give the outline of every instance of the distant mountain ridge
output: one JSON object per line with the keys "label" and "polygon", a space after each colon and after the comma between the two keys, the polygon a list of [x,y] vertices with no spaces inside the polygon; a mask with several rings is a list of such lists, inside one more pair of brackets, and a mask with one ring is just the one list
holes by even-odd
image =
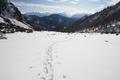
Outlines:
{"label": "distant mountain ridge", "polygon": [[40,17],[48,16],[52,14],[48,12],[29,12],[24,14],[25,15],[34,15]]}
{"label": "distant mountain ridge", "polygon": [[[74,19],[59,15],[60,14],[52,14],[48,16],[41,17],[34,15],[26,15],[25,18],[27,22],[28,23],[32,25],[35,30],[39,29],[39,31],[42,30],[54,31],[58,31],[67,27],[71,26],[76,20]],[[37,28],[36,26],[37,24]]]}
{"label": "distant mountain ridge", "polygon": [[51,13],[51,14],[47,12],[39,13],[41,12],[30,12],[25,14],[24,13],[24,17],[27,23],[28,23],[29,25],[30,23],[33,28],[34,29],[38,31],[44,30],[53,31],[59,31],[68,27],[72,25],[75,21],[79,19],[85,15],[88,15],[84,13],[82,14],[83,13],[77,14],[72,15],[74,16],[69,16],[65,13]]}
{"label": "distant mountain ridge", "polygon": [[49,16],[53,14],[57,14],[62,16],[76,19],[80,19],[82,17],[86,15],[90,15],[91,14],[83,13],[78,13],[71,15],[66,14],[68,13],[63,12],[59,13],[55,13],[43,12],[28,12],[23,15],[33,15],[41,17]]}
{"label": "distant mountain ridge", "polygon": [[78,13],[73,15],[72,14],[71,18],[78,19],[82,18],[84,16],[89,15],[91,14],[83,13]]}
{"label": "distant mountain ridge", "polygon": [[66,14],[68,13],[63,12],[59,13],[55,13],[43,12],[28,12],[24,14],[27,15],[33,15],[41,17],[49,16],[53,14],[57,14],[65,17],[70,17]]}

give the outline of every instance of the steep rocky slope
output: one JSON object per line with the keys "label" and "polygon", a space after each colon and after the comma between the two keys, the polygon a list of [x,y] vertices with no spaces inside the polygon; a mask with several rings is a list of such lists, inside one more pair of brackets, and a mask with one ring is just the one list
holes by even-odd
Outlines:
{"label": "steep rocky slope", "polygon": [[21,13],[18,9],[18,8],[15,7],[14,4],[13,4],[10,2],[6,0],[0,0],[0,4],[1,2],[0,7],[0,32],[5,33],[11,33],[20,31],[21,32],[32,32],[32,30],[29,25],[24,23],[23,17]]}
{"label": "steep rocky slope", "polygon": [[120,2],[116,4],[116,5],[108,7],[101,11],[89,16],[81,18],[81,19],[74,23],[72,27],[68,29],[66,29],[66,31],[73,32],[77,31],[82,32],[96,32],[111,33],[120,33]]}

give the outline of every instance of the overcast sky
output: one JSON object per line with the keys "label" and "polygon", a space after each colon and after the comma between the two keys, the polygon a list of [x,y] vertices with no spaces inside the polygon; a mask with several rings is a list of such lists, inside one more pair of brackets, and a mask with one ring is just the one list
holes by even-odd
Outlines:
{"label": "overcast sky", "polygon": [[69,14],[82,13],[94,13],[101,10],[102,9],[108,6],[108,5],[112,5],[120,1],[120,0],[12,0],[12,3],[13,1],[15,5],[19,8],[22,13],[31,12],[49,12],[53,13],[60,12],[58,13],[62,12],[65,12]]}

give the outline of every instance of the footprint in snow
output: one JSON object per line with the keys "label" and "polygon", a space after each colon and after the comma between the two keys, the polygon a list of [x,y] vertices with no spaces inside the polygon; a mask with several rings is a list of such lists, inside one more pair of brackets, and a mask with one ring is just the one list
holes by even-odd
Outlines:
{"label": "footprint in snow", "polygon": [[110,42],[106,40],[105,40],[105,42]]}
{"label": "footprint in snow", "polygon": [[65,75],[63,75],[63,79],[67,78],[67,76]]}
{"label": "footprint in snow", "polygon": [[31,66],[30,65],[29,69],[33,69],[35,67]]}

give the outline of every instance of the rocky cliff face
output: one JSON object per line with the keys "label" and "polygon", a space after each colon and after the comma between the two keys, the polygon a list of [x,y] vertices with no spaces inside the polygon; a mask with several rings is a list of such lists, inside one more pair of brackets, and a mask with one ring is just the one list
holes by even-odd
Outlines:
{"label": "rocky cliff face", "polygon": [[29,25],[25,24],[23,18],[22,14],[21,13],[18,9],[18,8],[15,7],[13,3],[12,5],[12,3],[7,1],[8,0],[0,0],[0,4],[1,2],[0,7],[0,32],[4,33],[19,32],[17,31],[24,32],[32,32],[32,30]]}
{"label": "rocky cliff face", "polygon": [[23,20],[22,14],[21,13],[18,9],[18,8],[15,7],[14,4],[10,3],[8,3],[6,7],[6,9],[3,9],[5,10],[1,12],[1,16],[3,16],[7,18],[13,18],[17,20],[22,22]]}

